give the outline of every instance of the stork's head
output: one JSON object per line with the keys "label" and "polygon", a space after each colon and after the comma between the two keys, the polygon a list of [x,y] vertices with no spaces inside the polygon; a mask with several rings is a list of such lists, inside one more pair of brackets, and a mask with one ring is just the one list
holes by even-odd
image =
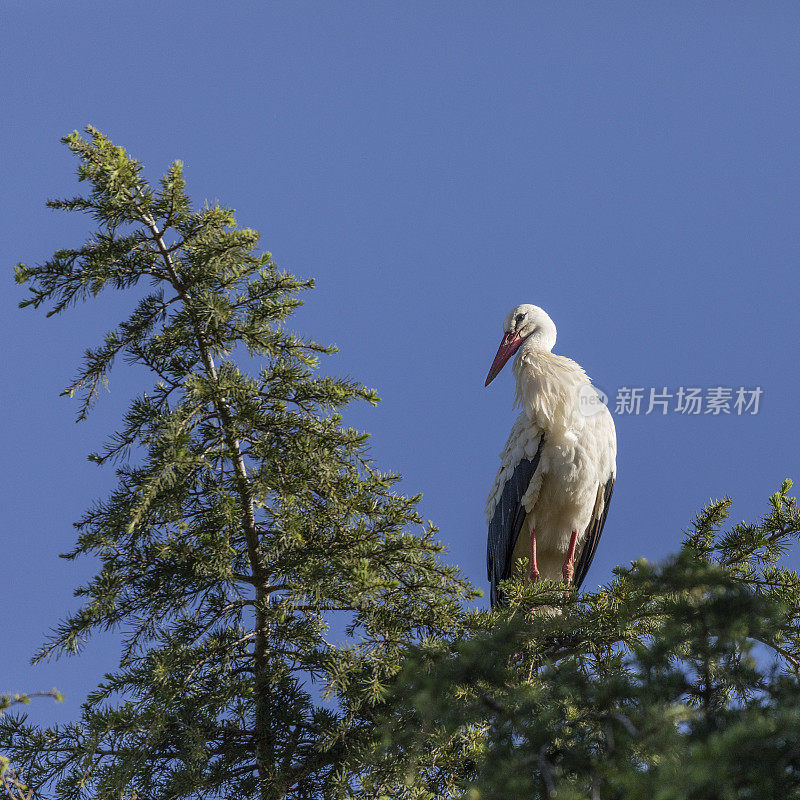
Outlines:
{"label": "stork's head", "polygon": [[544,310],[537,306],[529,304],[522,304],[512,309],[506,316],[503,323],[504,335],[486,380],[486,387],[494,379],[508,360],[521,348],[542,352],[550,352],[556,341],[556,327],[552,320]]}

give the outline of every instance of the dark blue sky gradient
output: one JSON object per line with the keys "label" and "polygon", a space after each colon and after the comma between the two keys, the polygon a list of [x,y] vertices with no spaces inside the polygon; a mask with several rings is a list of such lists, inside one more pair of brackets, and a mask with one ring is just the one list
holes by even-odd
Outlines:
{"label": "dark blue sky gradient", "polygon": [[422,513],[439,524],[452,561],[485,587],[483,502],[514,413],[511,370],[483,389],[506,310],[523,301],[544,306],[560,328],[556,351],[575,358],[612,398],[620,386],[763,386],[762,408],[756,417],[618,416],[619,474],[612,510],[587,586],[606,582],[615,564],[662,557],[678,548],[682,530],[707,498],[732,493],[735,519],[753,518],[785,476],[798,477],[797,271],[800,219],[800,9],[795,3],[385,3],[6,3],[0,41],[3,88],[3,182],[0,248],[8,276],[0,294],[6,382],[0,398],[4,495],[0,608],[5,624],[0,665],[0,690],[33,690],[58,685],[68,696],[62,707],[39,703],[31,714],[42,721],[73,719],[85,694],[117,660],[114,634],[92,641],[83,656],[31,669],[27,661],[56,619],[77,606],[71,590],[93,572],[94,564],[56,558],[73,544],[72,522],[113,484],[113,474],[84,459],[115,427],[141,377],[121,364],[93,417],[74,426],[77,403],[57,396],[78,366],[84,347],[95,345],[130,306],[130,298],[111,295],[57,318],[15,308],[22,294],[12,284],[10,267],[83,242],[91,221],[45,210],[45,198],[76,194],[75,161],[57,139],[73,129],[93,123],[143,161],[154,179],[180,157],[195,201],[217,198],[236,209],[239,223],[258,229],[280,265],[319,282],[293,327],[342,349],[324,369],[353,376],[378,389],[383,404],[354,410],[347,420],[371,432],[377,465],[404,473],[406,493],[424,492]]}

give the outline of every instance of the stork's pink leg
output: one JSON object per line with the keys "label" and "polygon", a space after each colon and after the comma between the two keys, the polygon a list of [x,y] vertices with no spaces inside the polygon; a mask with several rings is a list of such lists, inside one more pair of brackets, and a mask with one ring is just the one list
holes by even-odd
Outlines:
{"label": "stork's pink leg", "polygon": [[530,538],[530,554],[529,575],[531,582],[536,582],[540,576],[537,563],[536,546],[536,531],[532,526]]}
{"label": "stork's pink leg", "polygon": [[564,579],[567,584],[571,584],[574,573],[574,556],[576,547],[577,533],[577,529],[572,531],[570,542],[566,558],[562,568],[562,574]]}

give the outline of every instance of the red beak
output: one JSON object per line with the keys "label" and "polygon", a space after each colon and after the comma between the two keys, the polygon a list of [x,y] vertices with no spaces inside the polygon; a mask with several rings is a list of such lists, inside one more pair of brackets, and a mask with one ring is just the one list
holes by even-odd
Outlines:
{"label": "red beak", "polygon": [[505,333],[486,379],[485,386],[488,386],[501,370],[505,364],[516,352],[523,340],[518,333]]}

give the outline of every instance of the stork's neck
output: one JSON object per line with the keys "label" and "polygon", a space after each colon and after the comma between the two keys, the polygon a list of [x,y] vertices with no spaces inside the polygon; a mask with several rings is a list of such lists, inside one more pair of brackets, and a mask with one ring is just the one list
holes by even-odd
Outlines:
{"label": "stork's neck", "polygon": [[518,352],[513,363],[513,371],[516,381],[515,405],[520,405],[529,418],[544,430],[582,428],[586,420],[579,407],[581,387],[591,382],[580,365],[568,358],[553,354],[548,350],[543,350],[524,345]]}
{"label": "stork's neck", "polygon": [[550,354],[555,345],[557,332],[555,326],[548,316],[547,317],[538,323],[532,333],[526,337],[523,343],[518,350],[518,356],[524,353],[537,354]]}

